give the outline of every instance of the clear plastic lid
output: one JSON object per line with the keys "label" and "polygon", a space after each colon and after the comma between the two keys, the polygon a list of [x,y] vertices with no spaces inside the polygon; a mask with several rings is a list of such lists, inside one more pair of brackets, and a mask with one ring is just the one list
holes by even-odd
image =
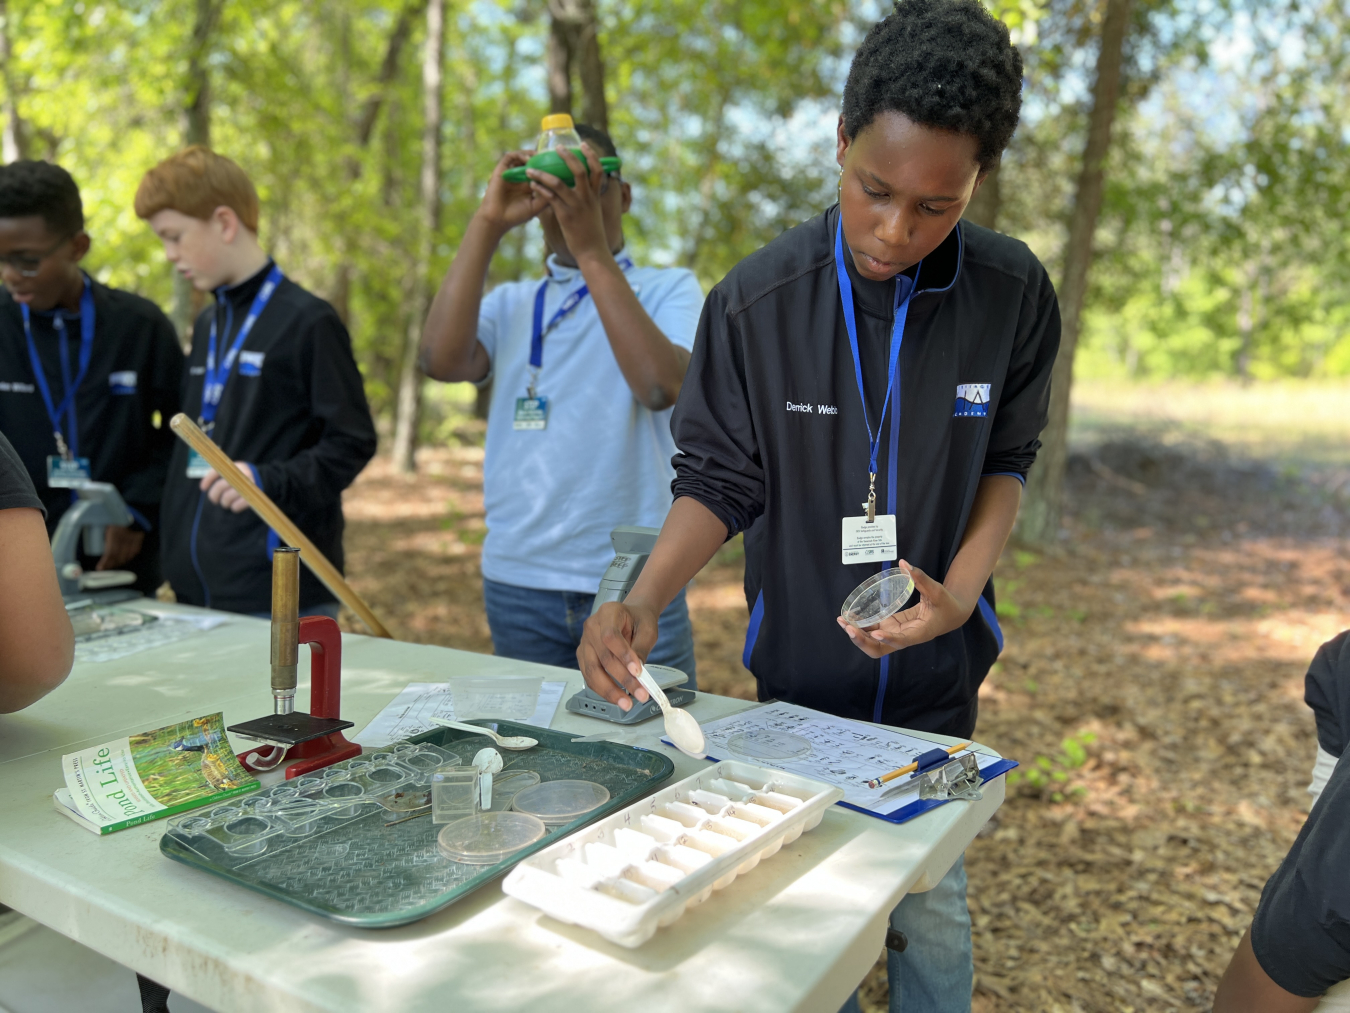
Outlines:
{"label": "clear plastic lid", "polygon": [[765,729],[754,729],[732,736],[728,741],[728,746],[731,751],[739,755],[757,759],[774,760],[782,760],[805,756],[811,752],[812,744],[808,739],[792,733]]}
{"label": "clear plastic lid", "polygon": [[511,809],[513,799],[518,792],[540,783],[541,778],[537,772],[529,770],[507,770],[493,775],[492,803],[489,811],[503,811]]}
{"label": "clear plastic lid", "polygon": [[914,590],[914,581],[910,575],[895,566],[866,578],[845,600],[841,610],[841,616],[852,625],[864,628],[875,625],[903,608]]}
{"label": "clear plastic lid", "polygon": [[494,865],[542,838],[547,831],[544,822],[531,815],[510,811],[482,813],[462,818],[443,827],[437,837],[438,849],[443,856],[455,862],[474,865]]}
{"label": "clear plastic lid", "polygon": [[519,791],[513,799],[512,810],[533,815],[550,825],[560,825],[565,824],[599,807],[610,799],[608,788],[594,782],[582,780],[557,780],[542,783]]}

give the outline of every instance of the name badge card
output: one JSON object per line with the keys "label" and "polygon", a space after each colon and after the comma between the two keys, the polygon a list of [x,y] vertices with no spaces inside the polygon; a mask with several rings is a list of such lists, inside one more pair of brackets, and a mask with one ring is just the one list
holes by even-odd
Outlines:
{"label": "name badge card", "polygon": [[186,478],[200,480],[211,470],[211,466],[199,452],[190,448],[186,470]]}
{"label": "name badge card", "polygon": [[67,458],[56,455],[50,455],[46,457],[48,486],[52,488],[74,488],[91,479],[90,462],[88,457]]}
{"label": "name badge card", "polygon": [[877,515],[874,521],[869,523],[866,516],[847,516],[842,519],[842,563],[852,564],[882,561],[893,561],[898,559],[898,546],[896,520],[895,515]]}
{"label": "name badge card", "polygon": [[547,397],[524,397],[515,399],[515,409],[513,423],[513,430],[542,430],[546,429],[549,405]]}

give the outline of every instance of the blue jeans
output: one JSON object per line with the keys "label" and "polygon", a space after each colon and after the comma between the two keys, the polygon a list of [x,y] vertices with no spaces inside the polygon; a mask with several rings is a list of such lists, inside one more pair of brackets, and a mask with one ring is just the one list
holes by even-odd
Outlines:
{"label": "blue jeans", "polygon": [[[576,651],[580,644],[584,622],[590,616],[594,594],[531,589],[483,579],[485,609],[496,655],[525,661],[577,669]],[[694,647],[685,593],[683,589],[659,617],[657,642],[647,659],[649,663],[673,667],[688,674],[687,688],[696,689]]]}
{"label": "blue jeans", "polygon": [[[890,926],[906,934],[908,946],[902,953],[886,950],[890,992],[889,1013],[970,1013],[973,984],[971,923],[966,901],[967,882],[962,856],[937,885],[929,892],[906,895],[890,915]],[[861,1013],[856,991],[841,1008],[840,1013]]]}

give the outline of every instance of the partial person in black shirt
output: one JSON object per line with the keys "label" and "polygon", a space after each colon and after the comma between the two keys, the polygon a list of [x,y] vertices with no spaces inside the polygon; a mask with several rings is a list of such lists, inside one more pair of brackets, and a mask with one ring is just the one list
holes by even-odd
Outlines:
{"label": "partial person in black shirt", "polygon": [[43,522],[44,507],[22,461],[6,437],[0,433],[0,713],[10,713],[26,707],[54,689],[66,678],[72,667],[74,646],[73,630],[61,596]]}
{"label": "partial person in black shirt", "polygon": [[1327,1013],[1350,1010],[1350,764],[1345,748],[1350,737],[1350,630],[1321,646],[1305,678],[1305,700],[1315,713],[1319,751],[1335,761],[1329,777],[1322,785],[1319,769],[1314,772],[1315,801],[1308,818],[1283,862],[1266,884],[1252,924],[1243,937],[1219,985],[1214,1002],[1214,1013]]}
{"label": "partial person in black shirt", "polygon": [[[169,260],[200,291],[212,291],[216,301],[196,319],[182,399],[183,408],[239,466],[301,528],[336,567],[343,568],[342,493],[376,452],[376,434],[348,333],[332,306],[285,277],[258,243],[259,202],[251,181],[235,162],[195,145],[148,171],[137,192],[135,209],[162,240]],[[170,464],[163,502],[164,572],[180,602],[259,615],[271,613],[271,555],[280,540],[228,484],[180,442]],[[336,597],[307,569],[301,568],[301,614],[338,615]]]}
{"label": "partial person in black shirt", "polygon": [[170,322],[155,304],[137,295],[101,285],[79,267],[92,242],[84,227],[81,196],[73,178],[61,167],[42,161],[22,161],[0,167],[0,273],[5,287],[0,296],[0,427],[16,449],[46,509],[49,538],[73,499],[70,488],[49,484],[49,467],[73,468],[72,475],[110,483],[118,489],[136,521],[129,527],[107,527],[103,555],[80,559],[86,569],[130,569],[137,574],[136,589],[151,595],[160,583],[158,513],[174,438],[166,424],[178,408],[184,358]]}

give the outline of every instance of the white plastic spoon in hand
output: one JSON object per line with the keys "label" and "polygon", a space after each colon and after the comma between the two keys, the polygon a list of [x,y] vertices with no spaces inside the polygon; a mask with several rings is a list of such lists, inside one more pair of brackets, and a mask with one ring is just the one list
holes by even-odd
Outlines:
{"label": "white plastic spoon in hand", "polygon": [[527,736],[503,736],[489,729],[479,726],[440,718],[433,716],[429,719],[436,725],[465,731],[489,737],[500,747],[512,751],[519,751],[528,749],[538,745],[538,740]]}
{"label": "white plastic spoon in hand", "polygon": [[496,749],[485,747],[475,754],[472,765],[480,771],[480,788],[481,807],[484,812],[491,811],[493,774],[502,770],[503,766],[503,759]]}
{"label": "white plastic spoon in hand", "polygon": [[673,744],[684,753],[698,759],[702,759],[706,756],[704,735],[696,719],[687,710],[673,707],[653,676],[644,665],[638,678],[640,683],[657,702],[664,714],[666,732]]}

